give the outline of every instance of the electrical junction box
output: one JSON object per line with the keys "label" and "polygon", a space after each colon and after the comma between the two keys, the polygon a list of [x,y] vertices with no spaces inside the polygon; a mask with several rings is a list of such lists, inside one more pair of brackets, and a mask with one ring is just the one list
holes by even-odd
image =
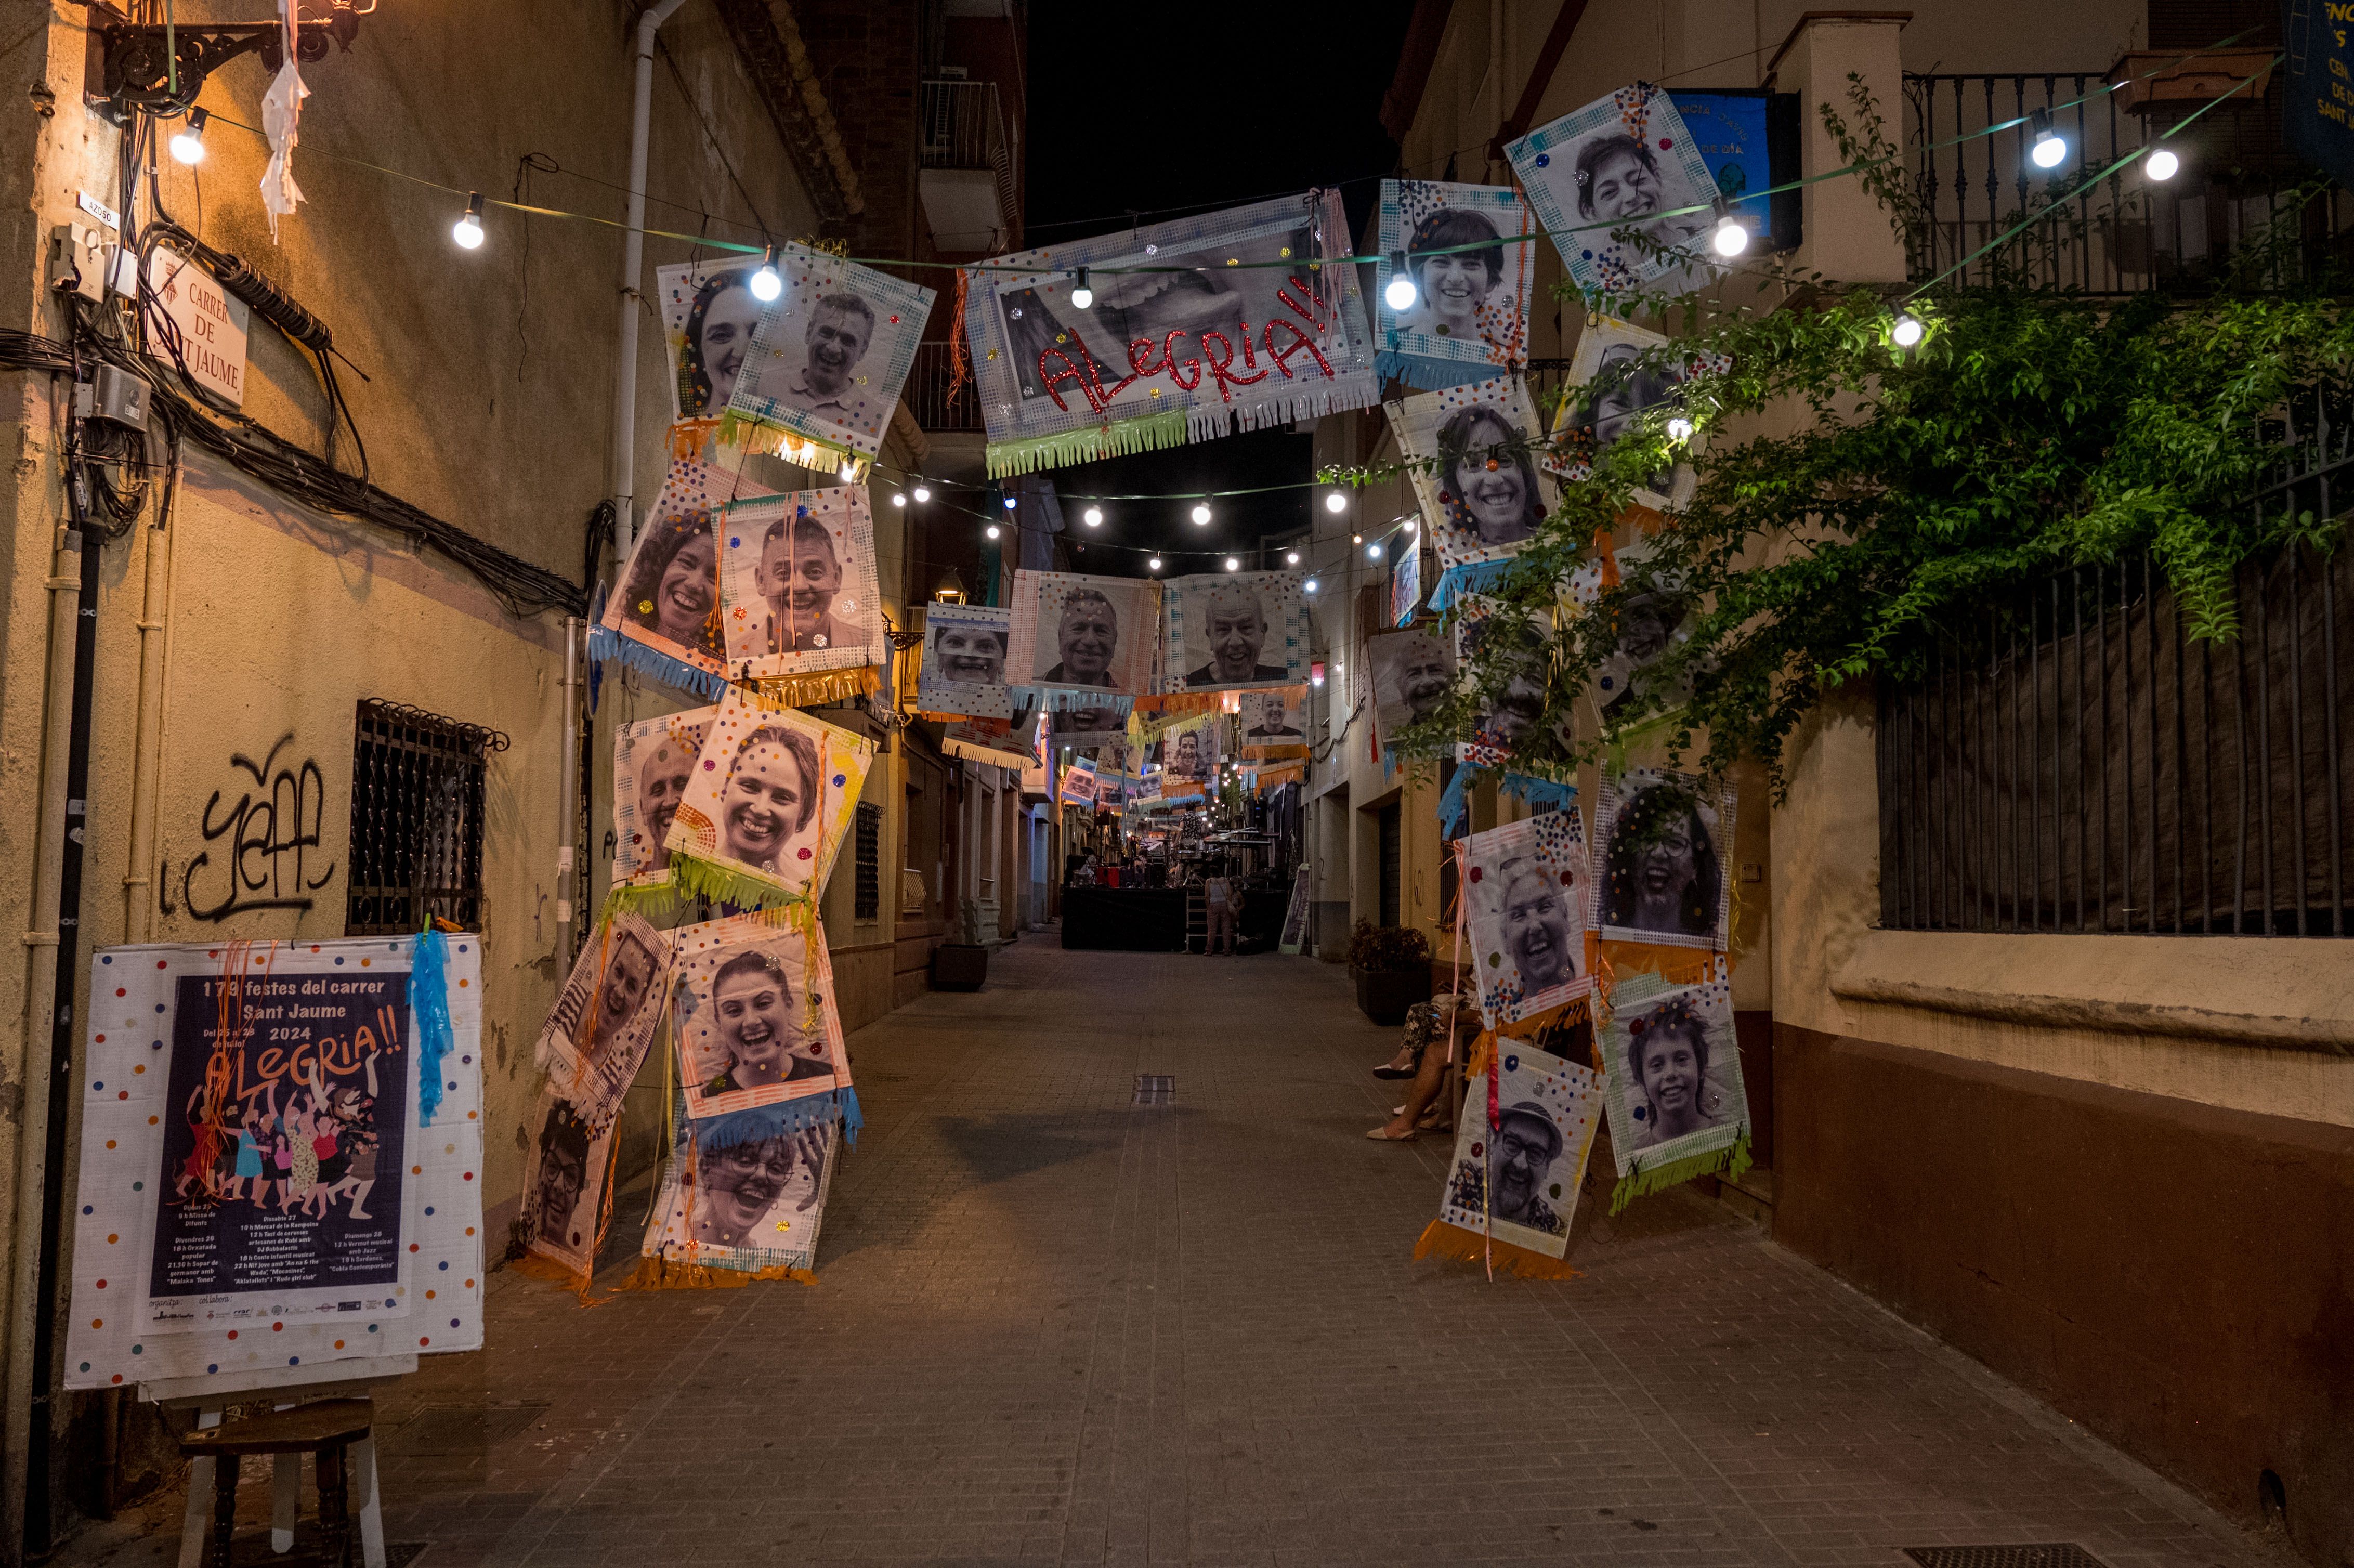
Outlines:
{"label": "electrical junction box", "polygon": [[93,302],[103,301],[109,260],[108,254],[113,248],[102,231],[94,227],[73,223],[58,225],[53,232],[49,275],[52,285],[61,285],[72,279],[74,291]]}
{"label": "electrical junction box", "polygon": [[150,387],[147,383],[129,371],[111,365],[101,365],[92,382],[92,406],[90,417],[143,431],[147,423]]}

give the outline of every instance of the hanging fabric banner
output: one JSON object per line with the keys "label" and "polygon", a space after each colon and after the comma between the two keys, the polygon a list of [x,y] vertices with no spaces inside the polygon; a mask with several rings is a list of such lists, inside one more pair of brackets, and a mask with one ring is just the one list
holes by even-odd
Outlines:
{"label": "hanging fabric banner", "polygon": [[1469,836],[1463,841],[1466,938],[1478,980],[1479,1004],[1490,1029],[1558,1007],[1593,984],[1579,964],[1585,953],[1589,861],[1580,812],[1574,809],[1546,812]]}
{"label": "hanging fabric banner", "polygon": [[1309,624],[1300,573],[1288,571],[1210,573],[1171,579],[1161,592],[1165,619],[1164,662],[1169,692],[1190,692],[1300,683],[1308,678]]}
{"label": "hanging fabric banner", "polygon": [[795,1118],[830,1120],[842,1095],[853,1087],[823,931],[746,915],[680,927],[674,934],[678,971],[671,1020],[687,1117],[695,1120],[827,1096],[822,1110],[792,1112]]}
{"label": "hanging fabric banner", "polygon": [[1099,782],[1094,761],[1083,758],[1074,762],[1062,771],[1057,796],[1058,804],[1091,806],[1098,803]]}
{"label": "hanging fabric banner", "polygon": [[1158,779],[1161,797],[1167,801],[1202,799],[1217,774],[1220,761],[1220,740],[1224,726],[1222,715],[1202,715],[1168,726],[1160,742],[1162,767]]}
{"label": "hanging fabric banner", "polygon": [[[1329,189],[1017,253],[970,274],[966,323],[988,435],[987,471],[994,477],[1179,445],[1371,406],[1379,397],[1372,344],[1354,268],[1330,264],[1350,253],[1350,231],[1339,192]],[[1070,294],[1082,267],[1091,271],[1092,307],[1075,308]]]}
{"label": "hanging fabric banner", "polygon": [[[1457,1145],[1439,1208],[1439,1224],[1463,1234],[1435,1236],[1427,1230],[1416,1253],[1479,1259],[1495,1244],[1496,1262],[1513,1267],[1513,1250],[1559,1261],[1566,1253],[1571,1224],[1604,1107],[1603,1080],[1587,1067],[1517,1041],[1500,1040],[1491,1048],[1501,1054],[1492,1078],[1472,1084],[1458,1119]],[[1519,1270],[1542,1276],[1555,1272],[1541,1267]]]}
{"label": "hanging fabric banner", "polygon": [[1651,768],[1635,768],[1617,774],[1606,773],[1600,787],[1595,830],[1601,861],[1593,885],[1591,923],[1604,938],[1725,951],[1729,928],[1731,884],[1724,872],[1731,856],[1736,795],[1730,781],[1714,785],[1697,776]]}
{"label": "hanging fabric banner", "polygon": [[1246,693],[1242,697],[1240,756],[1255,759],[1303,758],[1309,755],[1306,728],[1308,686],[1302,684]]}
{"label": "hanging fabric banner", "polygon": [[659,301],[669,350],[672,423],[695,422],[699,435],[708,430],[727,408],[765,306],[751,291],[751,277],[762,263],[758,257],[728,256],[656,269]]}
{"label": "hanging fabric banner", "polygon": [[1698,985],[1672,986],[1657,974],[1638,973],[1623,978],[1612,990],[1609,1017],[1598,1035],[1611,1086],[1608,1113],[1619,1182],[1613,1194],[1613,1214],[1633,1198],[1716,1171],[1737,1177],[1750,1165],[1750,1118],[1734,1023],[1729,980],[1719,978]]}
{"label": "hanging fabric banner", "polygon": [[618,1115],[622,1096],[636,1077],[656,1030],[673,968],[672,937],[626,909],[618,913],[586,943],[543,1028],[534,1058],[584,1123],[601,1129]]}
{"label": "hanging fabric banner", "polygon": [[[1666,336],[1610,316],[1595,316],[1585,324],[1570,365],[1570,388],[1556,412],[1543,464],[1547,471],[1573,482],[1589,478],[1593,464],[1633,428],[1639,415],[1681,403],[1681,385],[1695,372],[1729,366],[1729,360],[1669,355]],[[1696,474],[1691,463],[1676,462],[1633,493],[1636,503],[1663,511],[1681,509],[1696,490]]]}
{"label": "hanging fabric banner", "polygon": [[[1532,243],[1503,241],[1533,234],[1533,215],[1516,189],[1438,182],[1386,180],[1381,186],[1379,254],[1374,290],[1379,372],[1384,380],[1402,379],[1418,387],[1437,388],[1488,378],[1500,369],[1519,368],[1527,361],[1529,296],[1533,278]],[[1401,255],[1416,291],[1412,304],[1401,313],[1385,301],[1394,262]]]}
{"label": "hanging fabric banner", "polygon": [[854,453],[853,478],[879,453],[880,442],[905,386],[937,291],[794,242],[779,247],[775,265],[783,285],[781,295],[761,313],[716,433],[721,443],[780,455],[803,466],[829,469]]}
{"label": "hanging fabric banner", "polygon": [[1504,149],[1512,168],[1576,284],[1591,294],[1622,293],[1681,270],[1712,270],[1702,238],[1715,226],[1712,207],[1719,191],[1703,156],[1668,93],[1649,83],[1637,82],[1532,131]]}
{"label": "hanging fabric banner", "polygon": [[1364,661],[1370,665],[1373,726],[1380,745],[1385,751],[1396,744],[1397,737],[1407,726],[1430,719],[1453,688],[1458,668],[1454,646],[1434,622],[1374,634],[1365,641]]}
{"label": "hanging fabric banner", "polygon": [[716,708],[706,707],[616,726],[613,780],[615,847],[610,906],[660,906],[675,900],[666,837]]}
{"label": "hanging fabric banner", "polygon": [[1523,381],[1509,376],[1417,395],[1387,406],[1387,414],[1403,454],[1417,462],[1412,478],[1422,517],[1445,572],[1517,555],[1559,502],[1558,484],[1538,463],[1546,436]]}
{"label": "hanging fabric banner", "polygon": [[766,709],[730,689],[713,717],[694,776],[684,792],[666,839],[675,880],[683,889],[748,908],[811,902],[822,889],[850,824],[875,748],[873,741],[797,711]]}
{"label": "hanging fabric banner", "polygon": [[1108,710],[1105,717],[1086,726],[1108,733],[1126,718],[1137,696],[1157,691],[1159,583],[1145,579],[1025,571],[1015,573],[1008,680],[1015,686],[1032,688],[1044,711],[1057,713],[1084,708]]}
{"label": "hanging fabric banner", "polygon": [[631,1285],[641,1288],[710,1287],[779,1278],[812,1281],[816,1247],[835,1161],[845,1139],[834,1120],[789,1128],[770,1111],[754,1110],[684,1123],[676,1151],[666,1165]]}
{"label": "hanging fabric banner", "polygon": [[871,515],[864,486],[843,486],[736,501],[719,508],[717,533],[721,546],[721,617],[730,675],[784,687],[775,694],[792,706],[840,699],[856,694],[857,687],[835,691],[841,671],[861,672],[888,657],[878,590]]}
{"label": "hanging fabric banner", "polygon": [[1031,746],[1034,731],[1003,719],[963,718],[946,726],[941,740],[941,749],[949,755],[1015,770],[1035,766],[1038,760]]}
{"label": "hanging fabric banner", "polygon": [[718,549],[714,520],[716,509],[739,493],[767,493],[716,467],[691,461],[673,461],[622,570],[619,588],[609,597],[601,622],[588,641],[592,660],[617,659],[683,689],[716,700],[725,683],[726,644],[720,630]]}
{"label": "hanging fabric banner", "polygon": [[1012,711],[1008,692],[1007,660],[1012,630],[1012,611],[1005,607],[936,602],[925,606],[923,662],[919,676],[917,707],[922,713],[1009,720]]}

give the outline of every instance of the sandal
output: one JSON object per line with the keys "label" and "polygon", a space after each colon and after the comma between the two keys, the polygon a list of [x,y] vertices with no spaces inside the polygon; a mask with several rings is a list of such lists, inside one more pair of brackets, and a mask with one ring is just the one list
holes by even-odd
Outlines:
{"label": "sandal", "polygon": [[1371,1070],[1376,1078],[1386,1080],[1408,1079],[1414,1076],[1418,1068],[1415,1065],[1401,1067],[1384,1064]]}
{"label": "sandal", "polygon": [[1370,1130],[1364,1136],[1370,1139],[1383,1141],[1411,1141],[1416,1137],[1416,1133],[1413,1128],[1401,1133],[1391,1133],[1385,1126]]}

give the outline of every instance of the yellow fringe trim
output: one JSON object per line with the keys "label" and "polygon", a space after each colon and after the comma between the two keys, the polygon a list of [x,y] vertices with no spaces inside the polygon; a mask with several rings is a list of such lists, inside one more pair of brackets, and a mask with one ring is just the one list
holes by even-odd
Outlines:
{"label": "yellow fringe trim", "polygon": [[847,701],[874,694],[880,690],[880,672],[876,666],[869,665],[796,674],[758,678],[754,701],[760,706],[775,711]]}
{"label": "yellow fringe trim", "polygon": [[[1490,1256],[1489,1237],[1436,1218],[1427,1225],[1416,1245],[1413,1255],[1416,1261],[1437,1258],[1484,1265]],[[1492,1242],[1492,1258],[1496,1270],[1532,1279],[1571,1279],[1582,1277],[1582,1273],[1568,1263],[1501,1240]]]}
{"label": "yellow fringe trim", "polygon": [[739,1288],[758,1280],[790,1279],[812,1287],[818,1281],[812,1270],[777,1266],[755,1271],[737,1270],[656,1256],[642,1257],[630,1277],[616,1288],[627,1290]]}

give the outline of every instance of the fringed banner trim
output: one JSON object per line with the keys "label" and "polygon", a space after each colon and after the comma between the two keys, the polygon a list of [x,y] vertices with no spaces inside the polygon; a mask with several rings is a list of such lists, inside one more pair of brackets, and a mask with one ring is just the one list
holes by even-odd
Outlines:
{"label": "fringed banner trim", "polygon": [[1094,687],[1075,688],[1057,686],[1021,686],[1009,688],[1009,699],[1017,709],[1029,705],[1052,714],[1090,709],[1108,709],[1116,715],[1125,719],[1133,710],[1134,696]]}
{"label": "fringed banner trim", "polygon": [[1578,787],[1574,783],[1566,783],[1507,770],[1502,773],[1499,785],[1500,790],[1523,801],[1534,811],[1566,810],[1575,805],[1578,797]]}
{"label": "fringed banner trim", "polygon": [[812,1269],[789,1266],[769,1266],[746,1270],[663,1256],[642,1256],[626,1280],[617,1288],[630,1290],[735,1288],[745,1287],[758,1280],[788,1279],[812,1286],[818,1282]]}
{"label": "fringed banner trim", "polygon": [[778,710],[845,702],[878,694],[881,683],[879,668],[872,664],[841,669],[758,678],[756,700],[763,706]]}
{"label": "fringed banner trim", "polygon": [[1639,1165],[1614,1187],[1609,1213],[1616,1216],[1636,1197],[1651,1194],[1704,1175],[1720,1175],[1735,1180],[1751,1167],[1751,1139],[1745,1129],[1734,1144],[1646,1168]]}
{"label": "fringed banner trim", "polygon": [[704,1152],[763,1142],[843,1121],[846,1138],[854,1144],[854,1121],[859,1126],[854,1091],[846,1087],[694,1121],[691,1125],[695,1150]]}
{"label": "fringed banner trim", "polygon": [[1416,1261],[1436,1258],[1478,1264],[1492,1261],[1496,1269],[1531,1279],[1572,1279],[1581,1277],[1583,1272],[1570,1266],[1564,1258],[1556,1258],[1500,1240],[1494,1240],[1446,1221],[1434,1219],[1427,1224],[1412,1253]]}
{"label": "fringed banner trim", "polygon": [[979,743],[945,736],[940,743],[941,749],[948,755],[1015,769],[1035,767],[1039,764],[1035,757],[1017,752],[993,749]]}
{"label": "fringed banner trim", "polygon": [[1443,613],[1464,597],[1487,592],[1500,583],[1515,563],[1510,556],[1499,559],[1460,564],[1446,568],[1432,590],[1428,601],[1431,611]]}
{"label": "fringed banner trim", "polygon": [[538,1252],[526,1250],[520,1257],[510,1260],[507,1266],[521,1275],[556,1284],[576,1292],[585,1291],[589,1285],[590,1275]]}
{"label": "fringed banner trim", "polygon": [[731,408],[717,420],[716,438],[720,445],[737,448],[752,455],[775,455],[803,468],[841,472],[845,482],[863,482],[872,463],[866,456],[837,444],[824,441],[758,418],[742,415]]}
{"label": "fringed banner trim", "polygon": [[809,902],[807,897],[740,872],[673,850],[671,856],[673,883],[681,892],[745,910],[779,910]]}
{"label": "fringed banner trim", "polygon": [[1440,390],[1517,373],[1525,367],[1518,364],[1502,366],[1468,361],[1447,360],[1406,354],[1394,349],[1383,349],[1375,355],[1375,373],[1383,382],[1401,381],[1423,390]]}
{"label": "fringed banner trim", "polygon": [[[1464,767],[1456,769],[1442,791],[1437,807],[1437,818],[1443,841],[1460,836],[1453,832],[1454,824],[1459,821],[1469,828],[1469,790],[1481,773],[1477,768]],[[1385,772],[1388,757],[1384,754]]]}
{"label": "fringed banner trim", "polygon": [[445,1093],[441,1065],[454,1046],[446,971],[446,940],[438,930],[427,930],[414,943],[408,994],[419,1051],[418,1113],[420,1126],[430,1126]]}
{"label": "fringed banner trim", "polygon": [[669,454],[677,461],[696,461],[709,446],[718,429],[719,420],[713,418],[693,418],[674,422],[668,428]]}
{"label": "fringed banner trim", "polygon": [[985,457],[988,478],[996,479],[1105,458],[1167,449],[1188,443],[1186,410],[1180,408],[1083,429],[988,443]]}
{"label": "fringed banner trim", "polygon": [[684,662],[625,635],[613,628],[601,626],[591,628],[587,641],[588,657],[593,663],[617,662],[712,702],[717,702],[729,684],[722,674]]}
{"label": "fringed banner trim", "polygon": [[681,902],[680,889],[665,874],[665,879],[658,883],[619,883],[610,888],[597,922],[600,927],[620,914],[629,913],[652,920],[666,918],[676,913]]}

